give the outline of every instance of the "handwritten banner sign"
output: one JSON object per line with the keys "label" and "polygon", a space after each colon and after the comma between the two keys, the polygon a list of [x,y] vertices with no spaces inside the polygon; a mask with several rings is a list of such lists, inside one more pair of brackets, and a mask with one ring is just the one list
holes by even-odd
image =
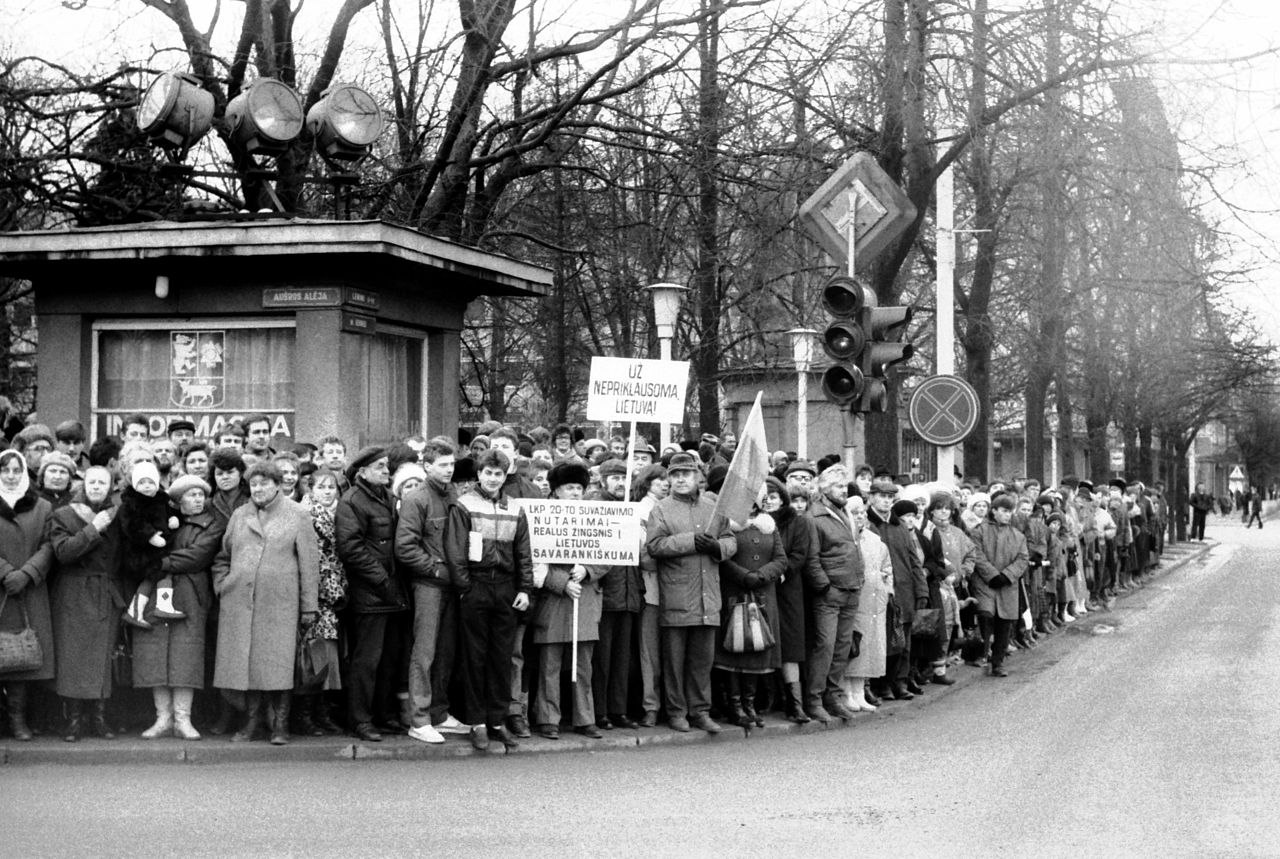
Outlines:
{"label": "handwritten banner sign", "polygon": [[534,563],[634,565],[639,564],[639,546],[643,536],[643,524],[637,503],[623,502],[521,499],[529,526],[532,557]]}
{"label": "handwritten banner sign", "polygon": [[689,361],[665,361],[595,356],[591,363],[586,414],[589,421],[630,422],[639,421],[673,423],[682,422],[689,374]]}

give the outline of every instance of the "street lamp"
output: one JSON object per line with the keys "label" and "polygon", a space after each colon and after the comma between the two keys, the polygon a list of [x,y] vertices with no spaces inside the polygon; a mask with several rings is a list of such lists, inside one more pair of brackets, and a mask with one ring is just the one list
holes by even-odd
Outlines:
{"label": "street lamp", "polygon": [[797,399],[798,425],[797,454],[800,459],[807,460],[807,395],[808,377],[812,361],[814,338],[819,332],[808,328],[795,328],[786,332],[790,337],[793,357],[798,377]]}
{"label": "street lamp", "polygon": [[[646,289],[651,293],[654,310],[654,318],[659,342],[660,360],[671,361],[675,328],[684,294],[689,291],[687,287],[672,283],[663,282],[650,285]],[[670,425],[664,422],[660,426],[660,436],[659,453],[663,453],[670,442]]]}

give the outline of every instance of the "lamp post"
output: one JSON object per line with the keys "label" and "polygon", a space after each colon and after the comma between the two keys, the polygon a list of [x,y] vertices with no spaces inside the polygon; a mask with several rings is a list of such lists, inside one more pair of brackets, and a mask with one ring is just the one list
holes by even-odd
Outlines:
{"label": "lamp post", "polygon": [[[663,282],[650,285],[646,289],[651,293],[654,310],[654,317],[659,343],[660,359],[664,361],[672,360],[673,343],[676,324],[684,294],[689,291],[687,287],[672,283]],[[662,421],[660,428],[659,453],[661,454],[670,443],[670,425]]]}
{"label": "lamp post", "polygon": [[797,393],[798,430],[797,445],[797,454],[800,459],[807,460],[807,395],[808,377],[812,361],[814,338],[819,332],[808,328],[793,328],[786,333],[790,336],[793,358],[797,373],[798,382]]}

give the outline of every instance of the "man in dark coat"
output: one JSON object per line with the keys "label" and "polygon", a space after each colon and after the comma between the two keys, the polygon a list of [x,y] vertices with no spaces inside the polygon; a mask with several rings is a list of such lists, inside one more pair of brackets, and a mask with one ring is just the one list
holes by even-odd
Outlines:
{"label": "man in dark coat", "polygon": [[892,508],[899,490],[898,486],[890,480],[882,478],[872,482],[868,524],[889,550],[894,576],[894,595],[896,606],[896,621],[902,629],[905,644],[901,652],[889,654],[886,665],[886,675],[877,692],[878,696],[907,700],[922,692],[924,688],[908,678],[911,661],[911,629],[915,608],[928,608],[929,594],[926,574],[916,550],[917,539],[911,529],[892,515]]}
{"label": "man in dark coat", "polygon": [[[592,678],[594,707],[598,726],[607,729],[617,726],[625,728],[638,728],[639,724],[626,713],[627,698],[630,680],[631,644],[633,627],[643,605],[644,586],[638,565],[605,566],[601,583],[603,600],[598,642],[593,654]],[[608,459],[599,466],[603,488],[597,494],[600,501],[627,501],[626,465],[621,459]]]}
{"label": "man in dark coat", "polygon": [[[396,575],[393,549],[396,526],[395,503],[387,488],[390,478],[387,453],[380,447],[368,447],[360,451],[348,467],[347,476],[352,485],[341,497],[335,515],[335,539],[339,557],[348,575],[352,634],[347,690],[350,723],[355,736],[370,742],[381,741],[381,734],[374,726],[375,715],[383,716],[392,691],[401,682],[398,668],[407,633],[404,620],[409,605],[404,588]],[[402,732],[405,728],[391,715],[380,720],[389,731]]]}

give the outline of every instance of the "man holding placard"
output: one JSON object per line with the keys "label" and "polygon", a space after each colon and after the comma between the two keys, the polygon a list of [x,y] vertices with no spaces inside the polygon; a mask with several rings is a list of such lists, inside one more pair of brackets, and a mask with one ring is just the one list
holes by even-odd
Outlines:
{"label": "man holding placard", "polygon": [[698,490],[699,465],[696,456],[683,452],[672,455],[668,468],[673,494],[656,504],[647,526],[647,549],[657,565],[659,580],[663,684],[671,729],[685,733],[692,727],[718,734],[720,726],[710,718],[711,676],[716,636],[720,626],[721,597],[719,582],[719,561],[733,556],[738,546],[726,518],[713,516],[715,502]]}

